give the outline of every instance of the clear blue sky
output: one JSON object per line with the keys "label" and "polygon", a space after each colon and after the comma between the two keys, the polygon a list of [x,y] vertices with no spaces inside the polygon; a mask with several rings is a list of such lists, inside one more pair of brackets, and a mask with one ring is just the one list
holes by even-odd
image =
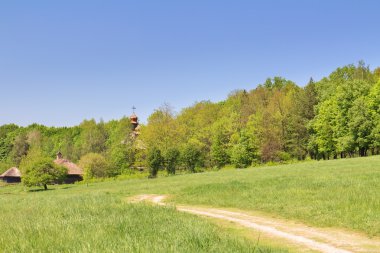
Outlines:
{"label": "clear blue sky", "polygon": [[280,75],[303,86],[312,77],[317,80],[327,75],[337,67],[363,60],[372,67],[380,66],[380,46],[379,19],[380,1],[360,0],[298,0],[226,1],[220,0],[164,1],[67,0],[63,1],[13,0],[0,2],[0,124],[11,123],[26,125],[35,122],[52,126],[69,126],[78,124],[85,118],[91,118],[108,120],[130,115],[132,106],[136,105],[138,114],[144,122],[155,108],[166,102],[178,111],[200,100],[218,101],[224,99],[230,91],[237,89],[252,89],[268,77]]}

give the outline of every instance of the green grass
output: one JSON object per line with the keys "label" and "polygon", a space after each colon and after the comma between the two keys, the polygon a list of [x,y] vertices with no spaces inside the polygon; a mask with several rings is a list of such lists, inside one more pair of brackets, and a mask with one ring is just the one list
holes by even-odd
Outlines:
{"label": "green grass", "polygon": [[220,207],[237,208],[249,211],[260,211],[280,217],[297,220],[313,226],[344,228],[363,232],[371,236],[380,236],[380,155],[371,157],[324,161],[315,161],[286,165],[214,172],[160,178],[153,180],[143,180],[106,183],[102,187],[119,194],[128,195],[143,193],[171,194],[174,202],[182,204],[200,205]]}
{"label": "green grass", "polygon": [[[270,167],[262,167],[239,170],[232,170],[166,177],[151,180],[143,179],[120,181],[110,181],[88,185],[58,186],[47,192],[25,192],[21,186],[0,188],[1,203],[0,210],[0,229],[2,233],[0,240],[0,248],[8,247],[6,251],[19,251],[27,252],[35,246],[42,251],[92,251],[128,251],[137,252],[160,251],[200,252],[204,251],[221,252],[252,251],[252,243],[236,237],[200,218],[176,212],[169,208],[127,204],[126,197],[142,193],[169,194],[173,202],[183,204],[212,206],[264,212],[270,215],[296,220],[314,226],[344,228],[361,232],[374,236],[380,236],[380,156],[330,161],[310,162]],[[264,244],[261,249],[267,249]]]}
{"label": "green grass", "polygon": [[104,191],[89,191],[81,193],[68,189],[60,188],[55,190],[24,193],[15,191],[11,194],[1,195],[0,238],[0,252],[219,252],[286,252],[288,251],[260,245],[256,247],[251,241],[231,234],[208,221],[192,215],[178,212],[173,208],[139,204],[129,204],[125,197]]}
{"label": "green grass", "polygon": [[372,236],[380,236],[380,157],[308,163],[257,169],[236,172],[228,176],[228,180],[223,179],[228,175],[223,173],[199,185],[190,184],[182,189],[176,196],[177,201],[189,204],[239,208],[240,209],[260,211],[291,219],[299,220],[311,225],[325,227],[341,227],[364,232]]}

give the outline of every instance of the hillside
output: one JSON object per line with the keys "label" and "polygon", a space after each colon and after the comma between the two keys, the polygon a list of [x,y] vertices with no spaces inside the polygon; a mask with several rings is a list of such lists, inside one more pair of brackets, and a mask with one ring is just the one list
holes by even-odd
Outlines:
{"label": "hillside", "polygon": [[[380,156],[371,157],[317,162],[313,161],[289,165],[232,170],[166,177],[160,177],[154,180],[144,179],[120,181],[111,181],[87,185],[56,186],[53,190],[42,192],[25,192],[21,186],[9,186],[0,188],[2,199],[0,226],[1,231],[5,231],[0,240],[2,248],[26,252],[34,246],[42,250],[57,250],[59,245],[65,250],[81,248],[85,251],[101,250],[104,246],[110,249],[129,249],[133,251],[148,251],[149,247],[157,247],[158,251],[172,251],[169,237],[175,236],[185,251],[203,250],[208,251],[228,251],[229,244],[241,248],[242,253],[248,251],[251,244],[232,235],[227,235],[224,230],[192,216],[177,213],[172,209],[127,204],[127,198],[140,194],[165,194],[169,196],[169,203],[230,208],[261,213],[297,221],[317,227],[330,227],[354,231],[371,236],[380,236],[380,175]],[[130,243],[138,241],[136,248],[130,248]],[[232,240],[220,245],[220,240]],[[157,237],[153,234],[166,235]]]}

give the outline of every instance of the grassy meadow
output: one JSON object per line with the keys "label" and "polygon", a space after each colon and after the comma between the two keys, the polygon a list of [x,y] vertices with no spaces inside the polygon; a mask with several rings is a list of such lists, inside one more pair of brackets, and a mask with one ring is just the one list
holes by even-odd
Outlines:
{"label": "grassy meadow", "polygon": [[[177,212],[171,207],[156,207],[140,204],[128,204],[128,197],[143,193],[166,194],[170,195],[168,201],[181,204],[230,208],[236,208],[247,211],[257,211],[273,216],[299,221],[313,226],[341,228],[361,232],[371,236],[380,236],[380,156],[326,161],[315,161],[286,165],[202,173],[166,177],[162,176],[156,179],[138,179],[77,185],[54,186],[48,191],[27,192],[22,186],[12,186],[0,187],[1,203],[0,230],[1,228],[0,248],[7,252],[46,252],[117,252],[121,251],[142,252],[207,252],[254,252],[255,243],[230,233],[207,220],[191,215]],[[260,244],[261,252],[283,252],[283,250]]]}
{"label": "grassy meadow", "polygon": [[34,192],[25,194],[2,196],[0,226],[1,230],[0,245],[0,252],[269,252],[285,252],[287,251],[264,246],[257,246],[245,239],[230,234],[207,221],[191,215],[178,212],[172,207],[156,207],[144,204],[130,204],[121,196],[99,191],[92,193],[79,194],[63,188],[44,192]]}

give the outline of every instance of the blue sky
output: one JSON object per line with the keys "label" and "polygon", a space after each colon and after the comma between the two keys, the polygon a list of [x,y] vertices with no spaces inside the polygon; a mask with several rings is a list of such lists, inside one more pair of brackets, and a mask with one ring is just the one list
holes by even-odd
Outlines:
{"label": "blue sky", "polygon": [[327,75],[337,67],[363,60],[373,68],[380,66],[379,33],[379,19],[380,1],[360,0],[355,1],[331,0],[297,0],[227,1],[219,0],[165,1],[68,0],[62,1],[26,1],[0,1],[0,124],[12,123],[27,125],[35,122],[52,126],[70,126],[78,124],[84,119],[117,119],[130,114],[132,105],[137,106],[137,112],[143,122],[154,110],[164,103],[168,103],[178,111],[200,100],[221,101],[234,89],[253,89],[268,77],[282,76],[303,86],[312,77],[316,80]]}

